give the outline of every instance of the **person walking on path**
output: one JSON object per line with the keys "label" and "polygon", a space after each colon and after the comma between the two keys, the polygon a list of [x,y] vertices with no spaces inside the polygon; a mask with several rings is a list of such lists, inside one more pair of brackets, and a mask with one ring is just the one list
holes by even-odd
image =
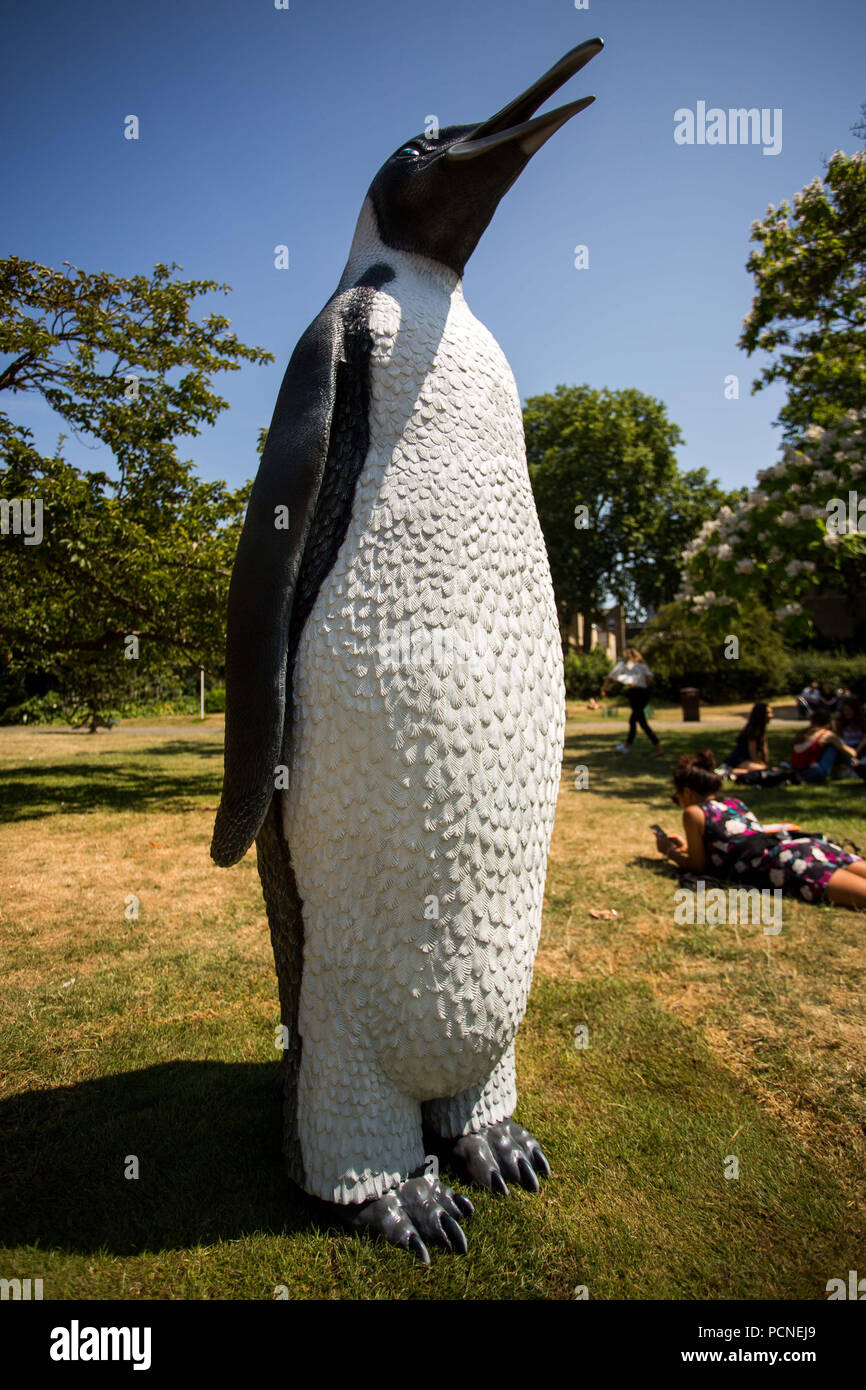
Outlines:
{"label": "person walking on path", "polygon": [[624,658],[614,666],[602,686],[601,695],[605,696],[609,683],[616,681],[625,688],[631,712],[626,740],[617,745],[616,752],[629,753],[635,739],[638,725],[642,728],[654,746],[655,755],[661,756],[663,751],[660,740],[648,724],[645,711],[650,695],[650,690],[653,680],[652,672],[637,649],[630,646],[625,649]]}

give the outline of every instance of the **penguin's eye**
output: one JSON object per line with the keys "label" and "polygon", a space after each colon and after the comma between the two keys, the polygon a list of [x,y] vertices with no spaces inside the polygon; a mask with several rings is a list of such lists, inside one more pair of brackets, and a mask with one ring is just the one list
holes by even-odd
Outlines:
{"label": "penguin's eye", "polygon": [[405,147],[399,152],[401,156],[410,156],[414,158],[420,158],[422,152],[417,147],[411,146]]}

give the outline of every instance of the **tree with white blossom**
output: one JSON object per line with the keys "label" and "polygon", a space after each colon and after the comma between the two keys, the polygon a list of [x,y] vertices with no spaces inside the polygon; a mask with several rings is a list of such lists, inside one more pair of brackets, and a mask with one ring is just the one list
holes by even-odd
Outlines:
{"label": "tree with white blossom", "polygon": [[725,626],[742,603],[758,599],[784,625],[786,637],[805,638],[812,631],[807,599],[823,590],[841,594],[862,607],[866,584],[866,411],[849,410],[832,431],[814,423],[804,431],[801,448],[786,445],[778,463],[757,473],[758,487],[734,507],[722,507],[716,517],[707,521],[683,554],[682,584],[678,596],[697,612],[718,609],[719,626]]}

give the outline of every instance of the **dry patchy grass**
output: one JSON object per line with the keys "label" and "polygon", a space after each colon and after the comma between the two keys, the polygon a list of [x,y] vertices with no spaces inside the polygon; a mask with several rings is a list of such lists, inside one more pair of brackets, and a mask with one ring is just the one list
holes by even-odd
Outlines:
{"label": "dry patchy grass", "polygon": [[[730,737],[727,731],[679,730],[665,741],[671,757],[655,761],[641,740],[626,759],[593,735],[569,732],[547,887],[547,915],[536,969],[555,978],[580,980],[594,975],[650,982],[657,999],[700,1032],[715,1053],[809,1148],[841,1165],[851,1183],[852,1198],[862,1195],[861,1178],[866,1165],[866,976],[866,920],[862,914],[785,899],[781,934],[767,937],[759,925],[689,926],[674,923],[675,872],[656,853],[650,822],[681,832],[679,813],[670,801],[669,767],[679,752],[708,742],[720,754]],[[864,844],[863,817],[866,789],[860,783],[842,782],[821,788],[784,787],[771,792],[748,790],[742,794],[755,812],[769,821],[788,819]],[[572,768],[579,763],[589,769],[589,787],[575,791]],[[612,908],[620,914],[615,921],[593,920],[589,908]]]}
{"label": "dry patchy grass", "polygon": [[[593,1297],[822,1297],[825,1280],[855,1265],[863,1240],[864,1097],[863,920],[855,914],[787,902],[781,936],[765,938],[759,927],[690,928],[673,923],[674,877],[662,866],[647,825],[656,819],[673,829],[666,760],[653,760],[644,742],[625,760],[612,752],[623,726],[607,718],[585,732],[584,710],[573,704],[546,895],[545,920],[530,1011],[519,1039],[520,1117],[537,1132],[555,1165],[541,1198],[479,1199],[466,1262],[437,1257],[426,1271],[396,1252],[333,1234],[328,1214],[284,1184],[278,1152],[279,1119],[270,1098],[277,989],[253,854],[228,874],[212,866],[207,849],[221,778],[221,719],[150,722],[94,736],[39,730],[0,730],[6,820],[0,831],[0,944],[4,961],[0,1118],[8,1137],[6,1274],[46,1276],[46,1297],[270,1297],[275,1283],[288,1283],[293,1297],[569,1298],[576,1283],[589,1283]],[[845,783],[836,789],[783,789],[751,798],[758,812],[858,838],[864,788]],[[671,717],[664,736],[669,755],[730,734],[678,727]],[[143,1154],[143,1181],[122,1182],[122,1158],[128,1150]],[[722,1162],[732,1148],[743,1158],[742,1182],[722,1181]],[[574,1049],[574,1027],[584,1021],[590,1029],[590,1048]],[[589,788],[573,790],[574,763],[589,767]],[[138,919],[123,915],[130,893],[141,899]],[[616,920],[592,919],[596,908],[616,908]]]}

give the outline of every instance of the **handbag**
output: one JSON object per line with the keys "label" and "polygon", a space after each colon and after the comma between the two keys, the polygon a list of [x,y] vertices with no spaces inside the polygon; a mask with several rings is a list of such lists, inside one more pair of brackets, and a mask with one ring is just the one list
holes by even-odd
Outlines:
{"label": "handbag", "polygon": [[754,769],[740,775],[736,779],[736,784],[752,787],[771,788],[778,786],[788,781],[790,777],[790,770],[781,768]]}

